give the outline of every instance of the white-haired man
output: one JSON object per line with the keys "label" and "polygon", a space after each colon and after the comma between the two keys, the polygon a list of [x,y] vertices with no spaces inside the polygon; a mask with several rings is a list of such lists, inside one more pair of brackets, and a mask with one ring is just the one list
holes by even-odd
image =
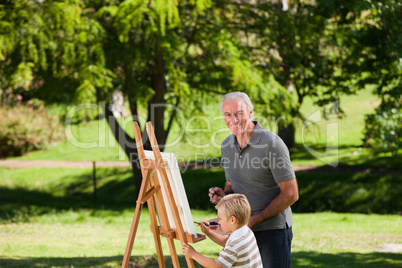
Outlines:
{"label": "white-haired man", "polygon": [[227,126],[232,134],[225,139],[221,146],[222,164],[225,170],[226,182],[224,189],[217,187],[209,188],[209,195],[213,203],[217,203],[223,196],[233,193],[245,194],[250,203],[252,212],[248,225],[254,232],[261,255],[264,268],[291,267],[291,243],[293,236],[292,230],[293,220],[290,206],[298,200],[298,187],[294,171],[291,164],[288,149],[280,137],[262,127],[257,121],[253,121],[253,106],[248,96],[241,92],[233,92],[225,95],[221,101],[220,108]]}

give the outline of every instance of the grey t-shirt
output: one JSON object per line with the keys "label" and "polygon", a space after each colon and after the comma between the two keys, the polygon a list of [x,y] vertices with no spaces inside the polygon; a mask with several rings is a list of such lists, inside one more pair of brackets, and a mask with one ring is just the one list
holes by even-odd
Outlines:
{"label": "grey t-shirt", "polygon": [[[295,174],[291,164],[288,149],[280,137],[273,133],[265,129],[256,121],[254,121],[255,127],[251,137],[247,144],[244,148],[240,149],[235,136],[232,134],[225,139],[221,146],[222,164],[224,168],[227,181],[231,182],[232,188],[234,192],[244,194],[247,198],[251,207],[251,216],[254,216],[267,207],[270,202],[280,193],[280,188],[278,182],[294,179]],[[293,222],[291,208],[289,207],[277,215],[262,222],[251,229],[254,231],[281,229],[292,226]]]}

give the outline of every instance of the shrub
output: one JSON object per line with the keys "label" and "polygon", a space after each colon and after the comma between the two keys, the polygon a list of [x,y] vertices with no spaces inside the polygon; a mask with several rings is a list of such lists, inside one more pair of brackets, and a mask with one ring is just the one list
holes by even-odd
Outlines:
{"label": "shrub", "polygon": [[402,202],[400,195],[402,188],[401,180],[402,176],[398,174],[374,172],[368,170],[357,172],[353,170],[347,171],[339,171],[325,172],[313,171],[297,172],[296,176],[298,180],[300,198],[292,207],[292,211],[299,213],[306,213],[328,211],[334,212],[392,214],[401,214]]}
{"label": "shrub", "polygon": [[28,152],[36,150],[48,148],[63,139],[63,128],[58,118],[47,113],[43,105],[36,105],[29,103],[23,105],[22,103],[12,107],[10,106],[4,106],[0,108],[0,158],[12,156],[19,156]]}
{"label": "shrub", "polygon": [[402,145],[402,107],[401,98],[391,99],[393,100],[383,101],[382,105],[376,109],[374,114],[366,115],[365,122],[364,139],[365,145],[371,144],[379,147],[384,151],[390,151],[395,157],[397,154],[399,149]]}

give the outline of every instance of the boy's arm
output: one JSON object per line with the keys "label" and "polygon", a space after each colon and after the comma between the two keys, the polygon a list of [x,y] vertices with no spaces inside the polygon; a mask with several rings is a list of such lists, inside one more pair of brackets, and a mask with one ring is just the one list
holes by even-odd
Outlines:
{"label": "boy's arm", "polygon": [[217,244],[223,246],[221,247],[225,247],[228,236],[219,234],[209,229],[205,224],[205,222],[201,222],[200,227],[201,225],[201,231],[207,235],[211,240]]}
{"label": "boy's arm", "polygon": [[205,267],[218,268],[222,267],[218,265],[214,260],[204,256],[199,253],[191,246],[186,243],[182,243],[182,250],[184,255],[195,260],[196,261],[201,265]]}
{"label": "boy's arm", "polygon": [[212,241],[219,245],[223,247],[225,247],[228,237],[227,235],[223,235],[216,233],[212,231],[208,232],[210,233],[205,233]]}

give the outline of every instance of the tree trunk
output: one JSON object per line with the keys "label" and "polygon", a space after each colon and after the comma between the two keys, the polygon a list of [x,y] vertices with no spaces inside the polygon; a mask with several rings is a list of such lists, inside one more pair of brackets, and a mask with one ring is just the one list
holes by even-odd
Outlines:
{"label": "tree trunk", "polygon": [[[292,120],[292,122],[291,122],[287,124],[280,123],[278,126],[278,134],[282,139],[288,148],[290,149],[295,147],[295,127]],[[291,93],[292,93],[294,89],[292,81],[288,78],[285,83],[286,90]],[[291,115],[293,119],[296,114],[298,114],[294,111],[292,111]]]}
{"label": "tree trunk", "polygon": [[[148,104],[148,117],[147,121],[151,121],[153,125],[155,134],[160,150],[163,151],[175,112],[172,113],[169,121],[169,125],[166,131],[164,126],[165,120],[164,114],[166,109],[166,103],[165,99],[166,87],[164,75],[165,75],[165,65],[162,52],[160,51],[155,54],[155,61],[154,72],[152,78],[152,86],[155,93],[153,97]],[[142,176],[140,164],[138,159],[138,155],[134,140],[121,128],[113,114],[107,107],[104,107],[106,119],[113,134],[121,147],[128,157],[131,163],[136,191],[136,195],[138,195],[142,181]],[[137,105],[133,95],[128,94],[130,106],[133,115],[133,119],[137,120]],[[145,150],[151,150],[150,144],[146,130],[142,131],[142,138]],[[129,88],[128,93],[135,89]]]}
{"label": "tree trunk", "polygon": [[105,117],[112,132],[115,138],[118,142],[121,148],[122,148],[129,159],[132,167],[132,171],[134,179],[135,189],[135,196],[138,196],[142,181],[142,176],[137,150],[135,144],[135,140],[128,136],[126,132],[121,127],[118,123],[112,112],[108,107],[108,105],[105,106],[107,107],[103,107],[105,112]]}
{"label": "tree trunk", "polygon": [[165,75],[165,67],[163,55],[160,51],[155,55],[155,66],[152,83],[153,89],[155,93],[153,97],[148,106],[148,121],[151,121],[153,125],[155,134],[161,152],[164,150],[164,146],[166,142],[167,136],[167,132],[164,125],[165,121],[164,119],[165,117],[166,103],[165,99],[166,87],[164,75]]}
{"label": "tree trunk", "polygon": [[289,123],[291,124],[286,125],[280,124],[278,127],[278,134],[284,142],[289,149],[294,148],[295,146],[295,128],[293,122]]}

